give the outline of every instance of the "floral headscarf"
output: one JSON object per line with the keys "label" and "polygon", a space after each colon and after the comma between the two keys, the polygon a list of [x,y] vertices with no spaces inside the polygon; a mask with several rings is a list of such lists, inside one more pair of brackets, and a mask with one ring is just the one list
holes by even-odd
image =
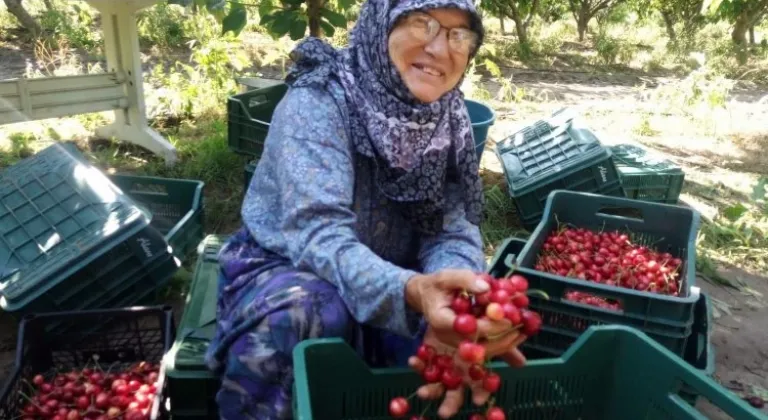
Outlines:
{"label": "floral headscarf", "polygon": [[377,185],[389,199],[400,204],[405,215],[423,233],[436,233],[442,229],[444,212],[444,190],[447,177],[460,185],[464,195],[463,203],[467,219],[478,226],[482,219],[483,195],[470,121],[458,86],[433,103],[424,103],[415,98],[406,86],[390,58],[388,50],[388,36],[398,19],[410,12],[441,8],[453,8],[468,11],[472,22],[471,26],[478,34],[482,43],[483,31],[481,21],[472,2],[468,0],[366,0],[351,35],[349,47],[339,51],[318,38],[308,38],[301,42],[291,54],[294,64],[285,81],[290,86],[324,86],[332,77],[343,87],[346,104],[339,108],[348,110],[350,133],[356,152],[375,161]]}

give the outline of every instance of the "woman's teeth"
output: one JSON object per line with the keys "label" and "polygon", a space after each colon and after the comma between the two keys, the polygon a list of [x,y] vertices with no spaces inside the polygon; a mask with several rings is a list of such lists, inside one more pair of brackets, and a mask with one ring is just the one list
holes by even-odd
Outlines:
{"label": "woman's teeth", "polygon": [[442,75],[440,71],[434,68],[426,66],[419,65],[415,66],[415,67],[427,74],[434,76],[438,76],[438,77]]}

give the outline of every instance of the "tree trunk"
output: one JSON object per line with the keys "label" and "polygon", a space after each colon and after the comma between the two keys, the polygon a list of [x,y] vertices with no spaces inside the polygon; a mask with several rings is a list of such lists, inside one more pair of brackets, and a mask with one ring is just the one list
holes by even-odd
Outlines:
{"label": "tree trunk", "polygon": [[754,25],[749,28],[749,41],[751,45],[755,45],[756,44],[755,35],[755,27]]}
{"label": "tree trunk", "polygon": [[15,16],[21,25],[32,34],[33,37],[36,37],[42,33],[42,30],[39,24],[26,10],[22,4],[22,0],[3,0],[8,10],[8,12]]}
{"label": "tree trunk", "polygon": [[44,5],[45,5],[47,10],[51,11],[55,9],[53,4],[52,1],[53,0],[44,0]]}
{"label": "tree trunk", "polygon": [[501,33],[503,35],[507,34],[506,33],[504,22],[504,18],[503,15],[501,16],[499,16],[499,20]]}
{"label": "tree trunk", "polygon": [[742,12],[737,18],[734,25],[731,36],[734,43],[738,45],[746,45],[747,41],[747,33],[749,29],[749,18],[748,14]]}
{"label": "tree trunk", "polygon": [[579,12],[577,23],[577,27],[579,39],[580,42],[583,42],[588,29],[588,26],[591,19],[588,9],[583,7]]}
{"label": "tree trunk", "polygon": [[666,30],[670,41],[675,42],[677,37],[674,26],[674,21],[671,12],[665,10],[661,12],[665,25]]}
{"label": "tree trunk", "polygon": [[528,45],[527,27],[519,15],[513,17],[515,24],[516,33],[517,35],[519,44],[524,45]]}
{"label": "tree trunk", "polygon": [[309,32],[311,37],[321,37],[320,18],[320,12],[323,6],[322,1],[324,0],[309,0],[307,9],[308,19]]}

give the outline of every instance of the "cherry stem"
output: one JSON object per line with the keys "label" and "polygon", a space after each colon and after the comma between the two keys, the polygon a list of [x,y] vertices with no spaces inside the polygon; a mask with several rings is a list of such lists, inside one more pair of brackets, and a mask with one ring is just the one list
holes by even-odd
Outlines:
{"label": "cherry stem", "polygon": [[421,413],[419,417],[422,418],[423,418],[425,414],[431,406],[432,404],[432,400],[429,400],[426,406]]}
{"label": "cherry stem", "polygon": [[513,327],[496,335],[491,336],[487,336],[488,341],[493,341],[503,337],[509,334],[522,328],[522,322],[521,324]]}
{"label": "cherry stem", "polygon": [[25,399],[27,400],[37,408],[39,409],[43,407],[39,405],[33,400],[33,399],[21,391],[18,391],[19,395],[20,395]]}

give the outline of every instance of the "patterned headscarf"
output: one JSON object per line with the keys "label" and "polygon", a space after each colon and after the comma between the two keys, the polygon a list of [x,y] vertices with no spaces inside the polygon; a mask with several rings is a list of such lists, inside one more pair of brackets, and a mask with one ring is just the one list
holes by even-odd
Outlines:
{"label": "patterned headscarf", "polygon": [[453,8],[468,12],[471,17],[471,26],[480,36],[479,46],[484,34],[481,21],[471,0],[366,0],[351,35],[349,47],[338,51],[318,38],[308,38],[301,42],[291,54],[294,64],[285,81],[290,86],[324,86],[332,77],[343,87],[346,104],[339,108],[348,110],[350,133],[356,152],[373,160],[376,168],[375,180],[378,186],[390,200],[399,203],[405,216],[414,223],[416,229],[425,233],[436,233],[442,229],[444,213],[444,190],[447,177],[460,185],[464,195],[463,205],[468,220],[478,226],[482,219],[483,195],[478,160],[475,151],[470,120],[458,86],[433,103],[422,103],[410,92],[390,58],[388,50],[388,37],[398,19],[410,12],[441,8]]}

